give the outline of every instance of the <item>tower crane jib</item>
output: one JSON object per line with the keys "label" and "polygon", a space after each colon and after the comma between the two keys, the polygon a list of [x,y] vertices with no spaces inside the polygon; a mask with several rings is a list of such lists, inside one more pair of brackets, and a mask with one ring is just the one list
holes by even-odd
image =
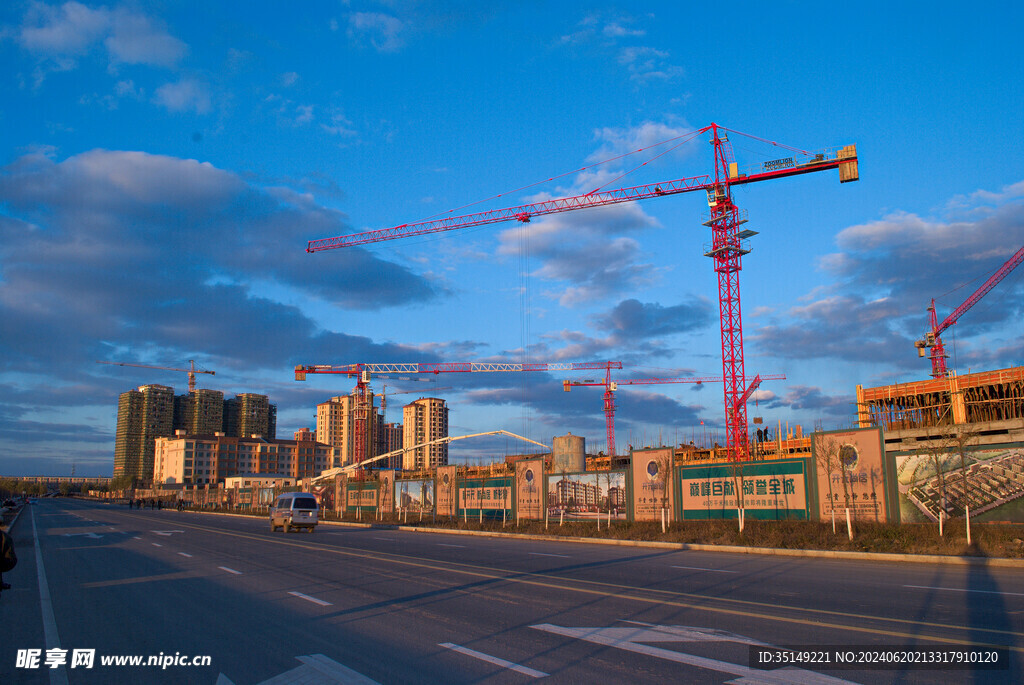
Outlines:
{"label": "tower crane jib", "polygon": [[703,223],[711,228],[712,242],[706,255],[714,260],[714,270],[718,275],[727,451],[731,459],[742,459],[747,457],[746,409],[737,402],[747,390],[744,367],[739,282],[742,256],[750,251],[742,240],[753,233],[738,230],[746,218],[732,201],[731,187],[833,169],[838,169],[840,183],[859,180],[858,158],[855,144],[829,151],[797,154],[763,163],[760,168],[751,173],[740,173],[728,136],[729,130],[714,123],[696,131],[692,135],[711,134],[711,143],[714,149],[714,173],[611,190],[596,190],[586,194],[560,198],[460,216],[452,216],[355,234],[308,241],[306,250],[310,253],[395,239],[511,221],[529,222],[533,217],[702,190],[707,194],[709,213]]}

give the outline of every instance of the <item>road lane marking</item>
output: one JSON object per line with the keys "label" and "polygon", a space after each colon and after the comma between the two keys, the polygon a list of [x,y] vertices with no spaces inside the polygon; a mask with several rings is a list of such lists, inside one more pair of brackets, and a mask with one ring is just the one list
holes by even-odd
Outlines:
{"label": "road lane marking", "polygon": [[1024,596],[1024,593],[1004,592],[998,591],[971,589],[966,589],[942,587],[921,586],[913,585],[904,585],[903,587],[909,588],[931,590],[936,590],[954,592],[993,594],[1007,596]]}
{"label": "road lane marking", "polygon": [[[530,626],[539,630],[671,661],[736,676],[748,682],[764,683],[820,685],[828,683],[837,685],[850,682],[815,672],[788,668],[778,672],[767,671],[729,662],[694,655],[644,644],[648,642],[706,641],[697,631],[693,636],[674,635],[667,632],[642,628],[611,628],[589,627],[575,628],[546,624]],[[743,637],[739,640],[727,637],[715,641],[747,642]],[[679,628],[673,625],[665,628]]]}
{"label": "road lane marking", "polygon": [[189,558],[192,558],[192,555],[184,552],[178,552],[179,555]]}
{"label": "road lane marking", "polygon": [[154,546],[158,547],[162,547],[162,545],[158,543],[150,543]]}
{"label": "road lane marking", "polygon": [[442,543],[438,543],[438,546],[446,547],[459,548],[465,548],[465,546],[463,545],[449,544]]}
{"label": "road lane marking", "polygon": [[295,591],[291,591],[287,594],[289,594],[322,606],[332,606],[332,603]]}
{"label": "road lane marking", "polygon": [[395,538],[376,537],[373,539],[384,541],[395,541]]}
{"label": "road lane marking", "polygon": [[224,571],[237,575],[242,575],[242,572],[223,566],[218,566],[217,568]]}
{"label": "road lane marking", "polygon": [[533,669],[493,656],[451,643],[439,643],[440,646],[477,659],[496,665],[536,678],[546,677],[550,674]]}
{"label": "road lane marking", "polygon": [[[43,624],[45,641],[47,649],[60,649],[60,640],[49,589],[46,577],[41,548],[36,526],[34,510],[30,510],[34,542],[40,600],[41,617]],[[66,668],[62,665],[57,668],[47,669],[49,673],[49,680],[51,685],[67,685],[68,679]]]}
{"label": "road lane marking", "polygon": [[[461,562],[441,561],[373,550],[357,550],[331,547],[316,543],[278,537],[270,539],[273,544],[358,559],[455,574],[499,582],[505,582],[641,603],[684,608],[725,615],[768,620],[776,622],[807,626],[820,630],[829,629],[902,639],[927,640],[945,644],[967,645],[990,644],[973,639],[955,638],[921,632],[922,628],[953,631],[972,635],[987,634],[1002,645],[1007,638],[1013,643],[1024,634],[1012,630],[979,626],[966,626],[822,609],[789,607],[797,616],[779,616],[777,604],[753,600],[745,600],[653,588],[646,588],[577,578],[570,584],[563,578],[545,573],[511,570]],[[265,544],[268,540],[262,535],[197,524],[178,523],[188,528],[228,537],[244,539]],[[892,627],[854,626],[850,620],[861,620]],[[1024,653],[1024,647],[1010,646],[1011,651]],[[708,605],[712,600],[722,606]]]}
{"label": "road lane marking", "polygon": [[530,552],[529,555],[537,556],[552,557],[570,558],[570,556],[561,554],[542,553]]}
{"label": "road lane marking", "polygon": [[692,570],[706,571],[710,572],[729,573],[739,573],[736,571],[727,570],[719,569],[715,569],[698,567],[678,566],[671,566],[671,568],[679,569]]}

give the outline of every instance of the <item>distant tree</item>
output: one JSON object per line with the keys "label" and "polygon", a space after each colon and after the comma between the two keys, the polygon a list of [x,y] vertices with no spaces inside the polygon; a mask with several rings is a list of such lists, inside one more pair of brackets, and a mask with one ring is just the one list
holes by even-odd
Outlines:
{"label": "distant tree", "polygon": [[[832,474],[841,468],[839,458],[841,446],[838,440],[832,436],[818,433],[815,437],[814,459],[818,467],[826,476],[830,509],[834,509],[834,495],[832,485]],[[846,489],[844,476],[843,482],[845,494]],[[849,502],[847,496],[847,507]]]}
{"label": "distant tree", "polygon": [[970,446],[977,443],[980,437],[980,431],[962,424],[950,426],[944,441],[947,451],[959,456],[964,507],[969,506],[970,498],[968,474],[968,466],[966,454]]}

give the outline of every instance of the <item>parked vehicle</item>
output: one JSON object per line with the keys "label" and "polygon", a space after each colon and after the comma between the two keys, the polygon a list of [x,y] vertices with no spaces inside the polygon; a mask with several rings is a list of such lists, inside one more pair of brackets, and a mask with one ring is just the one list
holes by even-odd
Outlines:
{"label": "parked vehicle", "polygon": [[312,532],[318,522],[319,506],[316,498],[312,493],[293,492],[280,494],[270,509],[269,515],[271,531],[275,532],[280,526],[286,534],[293,529],[307,529]]}

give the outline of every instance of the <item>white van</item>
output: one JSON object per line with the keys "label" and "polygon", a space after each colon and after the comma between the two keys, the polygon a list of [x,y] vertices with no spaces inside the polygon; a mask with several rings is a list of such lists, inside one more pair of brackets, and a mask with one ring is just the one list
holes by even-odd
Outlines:
{"label": "white van", "polygon": [[311,533],[318,522],[319,505],[316,498],[312,493],[296,492],[290,492],[279,495],[271,507],[269,515],[271,531],[275,532],[280,526],[286,534],[293,528],[307,528]]}

